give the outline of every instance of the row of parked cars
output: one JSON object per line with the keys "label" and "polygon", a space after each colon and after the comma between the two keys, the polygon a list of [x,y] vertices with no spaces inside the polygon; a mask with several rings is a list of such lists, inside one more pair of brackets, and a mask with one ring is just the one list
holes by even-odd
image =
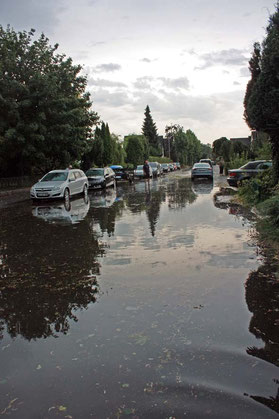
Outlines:
{"label": "row of parked cars", "polygon": [[[44,176],[35,184],[31,187],[30,196],[32,200],[55,199],[64,198],[67,200],[72,196],[79,194],[87,195],[88,189],[103,189],[115,185],[117,180],[131,180],[135,177],[143,177],[143,173],[139,174],[136,169],[134,173],[126,169],[119,165],[114,165],[114,166],[102,168],[90,168],[85,174],[82,170],[76,169],[54,170],[49,172]],[[150,165],[154,177],[161,176],[162,173],[178,169],[180,169],[180,164],[176,163],[172,165],[167,164],[168,168],[156,162],[151,162]]]}
{"label": "row of parked cars", "polygon": [[[171,163],[161,163],[163,164],[156,162],[149,162],[150,170],[150,177],[154,178],[159,177],[164,174],[167,173],[177,170],[181,170],[181,166],[179,162]],[[134,178],[144,178],[143,165],[138,165],[135,170],[134,173]]]}

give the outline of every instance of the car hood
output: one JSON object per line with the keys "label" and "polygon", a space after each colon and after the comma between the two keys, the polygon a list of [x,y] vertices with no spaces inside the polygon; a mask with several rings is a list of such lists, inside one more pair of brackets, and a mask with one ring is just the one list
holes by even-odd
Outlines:
{"label": "car hood", "polygon": [[95,180],[100,181],[104,179],[104,176],[88,176],[88,179],[93,180]]}
{"label": "car hood", "polygon": [[35,188],[52,188],[54,187],[61,186],[67,181],[47,181],[45,182],[41,181],[43,182],[38,182],[34,185],[32,186]]}

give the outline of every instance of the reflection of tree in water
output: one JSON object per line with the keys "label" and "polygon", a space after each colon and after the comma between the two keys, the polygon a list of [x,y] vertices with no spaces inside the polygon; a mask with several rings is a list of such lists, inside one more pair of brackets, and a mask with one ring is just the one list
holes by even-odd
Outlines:
{"label": "reflection of tree in water", "polygon": [[191,204],[196,200],[197,196],[192,189],[191,179],[187,178],[180,179],[176,179],[171,183],[167,184],[167,192],[169,207],[171,210],[175,210],[185,208],[187,204]]}
{"label": "reflection of tree in water", "polygon": [[161,202],[165,200],[165,192],[162,188],[157,191],[147,192],[145,197],[146,207],[146,212],[149,222],[150,226],[150,230],[153,237],[155,236],[156,226],[157,223],[159,218]]}
{"label": "reflection of tree in water", "polygon": [[[248,330],[264,342],[264,347],[260,348],[254,346],[246,349],[248,354],[273,364],[278,367],[279,365],[279,336],[278,332],[279,322],[279,283],[276,277],[277,270],[276,265],[271,263],[269,260],[256,271],[251,272],[246,282],[246,300],[249,310],[253,313]],[[275,411],[279,413],[279,388],[275,397],[266,397],[250,395],[251,398],[265,405]],[[278,380],[273,380],[278,384]]]}
{"label": "reflection of tree in water", "polygon": [[127,207],[132,213],[139,213],[146,210],[147,217],[150,225],[150,229],[152,236],[155,236],[156,226],[159,218],[161,202],[165,201],[165,189],[161,187],[157,189],[151,185],[145,184],[142,192],[132,190],[133,192],[126,195],[125,199]]}
{"label": "reflection of tree in water", "polygon": [[99,245],[97,237],[92,232],[89,224],[85,221],[72,227],[46,223],[31,216],[30,212],[14,219],[8,212],[1,217],[0,246],[0,333],[5,327],[12,338],[20,334],[27,340],[54,335],[58,332],[66,333],[69,328],[69,320],[77,320],[75,313],[78,309],[86,308],[88,304],[96,301],[96,294],[99,288],[95,275],[99,273],[100,265],[96,260],[98,256],[104,254],[104,248]]}
{"label": "reflection of tree in water", "polygon": [[89,214],[90,218],[93,223],[98,223],[103,234],[106,232],[109,236],[114,235],[116,219],[121,217],[123,212],[124,204],[125,203],[121,200],[114,202],[112,206],[105,207],[95,207],[91,205]]}

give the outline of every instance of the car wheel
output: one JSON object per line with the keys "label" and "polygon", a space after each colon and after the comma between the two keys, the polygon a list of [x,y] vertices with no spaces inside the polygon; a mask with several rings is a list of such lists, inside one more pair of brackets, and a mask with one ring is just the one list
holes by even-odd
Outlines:
{"label": "car wheel", "polygon": [[106,182],[102,183],[101,187],[102,189],[106,189],[106,183],[104,183]]}
{"label": "car wheel", "polygon": [[84,197],[86,198],[88,194],[88,189],[87,185],[84,185],[83,192]]}
{"label": "car wheel", "polygon": [[65,201],[69,201],[70,197],[70,192],[68,188],[66,188],[64,192],[64,197]]}

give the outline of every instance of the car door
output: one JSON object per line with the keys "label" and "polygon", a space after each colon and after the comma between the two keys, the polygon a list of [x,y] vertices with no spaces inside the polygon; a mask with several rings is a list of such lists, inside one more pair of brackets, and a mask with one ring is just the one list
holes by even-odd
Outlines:
{"label": "car door", "polygon": [[76,192],[77,188],[76,179],[74,172],[75,171],[70,171],[69,176],[69,183],[70,195],[74,195],[78,192]]}
{"label": "car door", "polygon": [[78,170],[74,172],[76,180],[76,193],[81,193],[83,190],[83,180],[80,172]]}

